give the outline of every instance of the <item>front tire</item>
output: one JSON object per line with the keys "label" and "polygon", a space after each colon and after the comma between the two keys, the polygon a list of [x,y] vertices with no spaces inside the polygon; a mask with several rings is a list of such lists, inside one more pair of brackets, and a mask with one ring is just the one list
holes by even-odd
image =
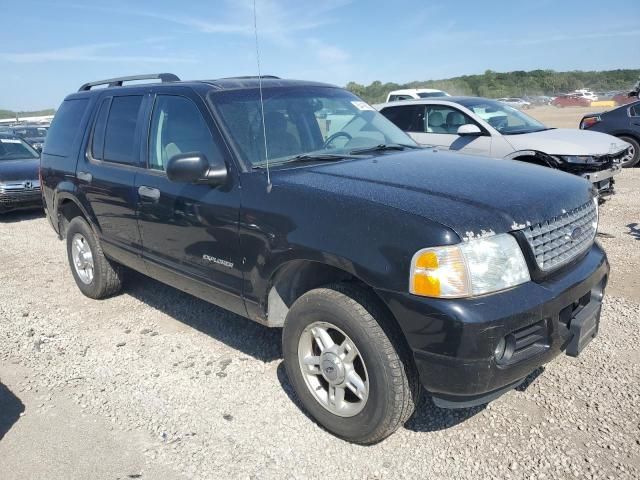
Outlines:
{"label": "front tire", "polygon": [[123,270],[120,265],[106,258],[95,234],[87,222],[82,217],[76,217],[70,222],[66,232],[68,260],[75,282],[85,296],[95,299],[102,299],[113,295],[120,291],[122,287]]}
{"label": "front tire", "polygon": [[400,331],[376,298],[365,291],[348,285],[340,284],[307,292],[294,303],[287,316],[283,331],[283,345],[284,361],[288,376],[303,406],[322,426],[335,435],[349,441],[361,444],[372,444],[380,441],[394,432],[412,415],[419,397],[420,388],[414,363]]}
{"label": "front tire", "polygon": [[630,168],[636,166],[640,160],[640,142],[634,138],[626,136],[620,136],[619,138],[624,141],[631,144],[631,150],[629,155],[623,160],[622,165],[623,168]]}

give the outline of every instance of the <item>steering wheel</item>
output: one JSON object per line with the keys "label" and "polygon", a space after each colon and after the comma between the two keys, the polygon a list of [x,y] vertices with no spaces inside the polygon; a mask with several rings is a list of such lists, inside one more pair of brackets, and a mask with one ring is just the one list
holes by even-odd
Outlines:
{"label": "steering wheel", "polygon": [[324,144],[324,148],[327,149],[329,148],[330,144],[340,137],[344,137],[347,138],[347,141],[351,140],[352,136],[346,132],[342,131],[339,131],[332,135],[328,138],[327,139]]}

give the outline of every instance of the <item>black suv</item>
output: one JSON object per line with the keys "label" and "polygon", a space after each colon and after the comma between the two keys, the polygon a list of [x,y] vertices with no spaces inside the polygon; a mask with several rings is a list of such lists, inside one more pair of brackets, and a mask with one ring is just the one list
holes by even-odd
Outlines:
{"label": "black suv", "polygon": [[[384,439],[410,417],[423,385],[439,407],[457,408],[483,404],[521,383],[530,373],[562,352],[575,356],[596,335],[609,267],[604,251],[594,242],[599,212],[588,181],[538,166],[422,150],[391,122],[353,94],[331,85],[266,77],[181,82],[171,73],[114,79],[87,84],[62,102],[50,130],[40,164],[48,218],[61,239],[66,238],[69,263],[78,287],[88,297],[101,299],[119,292],[126,266],[269,327],[283,327],[283,356],[289,379],[306,409],[329,431],[351,441],[367,444]],[[156,78],[156,83],[123,86],[123,81]]]}

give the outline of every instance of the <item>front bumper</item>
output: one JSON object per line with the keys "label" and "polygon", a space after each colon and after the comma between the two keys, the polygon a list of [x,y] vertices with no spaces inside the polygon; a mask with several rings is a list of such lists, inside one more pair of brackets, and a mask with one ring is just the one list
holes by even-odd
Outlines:
{"label": "front bumper", "polygon": [[0,194],[0,213],[5,213],[10,211],[19,210],[39,209],[43,207],[42,197],[39,190],[35,193],[18,195],[12,194],[10,195]]}
{"label": "front bumper", "polygon": [[[529,374],[567,349],[574,350],[576,346],[574,319],[589,309],[596,316],[590,324],[591,336],[595,336],[599,319],[599,308],[609,272],[609,264],[601,248],[595,243],[588,253],[578,261],[550,278],[539,283],[529,282],[506,291],[469,299],[431,299],[402,293],[378,291],[398,321],[412,350],[422,383],[433,396],[436,404],[447,407],[467,407],[488,402],[518,384]],[[500,340],[511,335],[526,343],[535,340],[505,362],[497,362],[494,352]]]}
{"label": "front bumper", "polygon": [[592,183],[597,190],[598,190],[599,196],[604,197],[609,196],[614,193],[614,181],[613,177],[618,174],[621,173],[622,169],[621,165],[616,165],[604,170],[582,173],[581,176]]}

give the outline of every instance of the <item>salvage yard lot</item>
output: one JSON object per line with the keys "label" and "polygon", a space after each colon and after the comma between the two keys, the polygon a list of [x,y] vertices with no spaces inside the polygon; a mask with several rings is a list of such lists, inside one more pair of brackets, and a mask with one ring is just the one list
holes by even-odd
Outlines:
{"label": "salvage yard lot", "polygon": [[533,117],[549,127],[560,128],[578,128],[580,121],[586,113],[601,112],[611,109],[602,107],[572,107],[560,108],[552,106],[538,106],[524,112]]}
{"label": "salvage yard lot", "polygon": [[[534,375],[528,387],[508,394],[486,407],[454,411],[437,409],[425,396],[414,417],[392,437],[370,448],[348,444],[323,431],[301,411],[285,375],[280,350],[280,330],[267,329],[138,274],[131,275],[122,295],[100,302],[83,297],[76,287],[66,261],[64,243],[58,241],[42,214],[10,214],[0,220],[0,479],[141,478],[400,478],[640,478],[640,363],[638,319],[640,304],[640,168],[622,172],[616,196],[601,208],[600,241],[608,253],[612,268],[599,335],[577,360],[562,356]],[[537,118],[541,112],[554,113],[543,108],[530,111]]]}

